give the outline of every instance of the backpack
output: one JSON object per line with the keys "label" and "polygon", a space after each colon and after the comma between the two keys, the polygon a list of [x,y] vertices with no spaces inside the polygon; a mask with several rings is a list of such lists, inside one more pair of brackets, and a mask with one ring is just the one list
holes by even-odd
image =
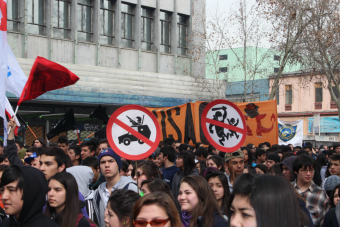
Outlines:
{"label": "backpack", "polygon": [[[90,225],[90,227],[98,227],[91,219],[87,218],[86,218],[88,221]],[[86,217],[84,215],[80,213],[81,214],[78,214],[77,222],[76,223],[76,227],[78,226],[79,222],[82,217]]]}

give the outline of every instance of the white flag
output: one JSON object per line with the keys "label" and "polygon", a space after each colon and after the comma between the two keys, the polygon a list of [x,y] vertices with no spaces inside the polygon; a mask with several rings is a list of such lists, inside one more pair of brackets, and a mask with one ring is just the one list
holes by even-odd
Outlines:
{"label": "white flag", "polygon": [[10,92],[17,96],[18,97],[20,97],[25,85],[27,81],[27,78],[21,68],[10,48],[8,44],[7,45],[8,64],[7,83],[7,87],[6,91]]}
{"label": "white flag", "polygon": [[279,145],[286,145],[291,144],[295,147],[296,146],[302,146],[303,136],[303,120],[294,121],[292,122],[288,121],[284,121],[280,119],[278,119],[278,123],[279,141]]}
{"label": "white flag", "polygon": [[[11,117],[14,116],[14,112],[12,107],[8,99],[6,97],[6,108],[5,106],[6,114],[7,114],[9,119],[13,118]],[[15,117],[15,121],[17,125],[17,127],[20,127],[21,126],[19,121],[18,121],[17,117]],[[7,124],[6,125],[7,127]]]}

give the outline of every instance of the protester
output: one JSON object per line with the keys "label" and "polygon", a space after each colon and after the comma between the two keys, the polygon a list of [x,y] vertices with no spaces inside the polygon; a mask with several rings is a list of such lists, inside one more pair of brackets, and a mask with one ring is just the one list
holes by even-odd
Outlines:
{"label": "protester", "polygon": [[260,175],[242,174],[235,182],[233,191],[228,204],[229,210],[228,214],[231,227],[237,227],[241,226],[246,227],[250,226],[255,227],[261,227],[265,226],[272,227],[301,227],[308,226],[308,217],[300,211],[298,199],[293,189],[289,183],[280,177],[268,175]]}
{"label": "protester", "polygon": [[243,152],[244,156],[244,161],[245,165],[250,165],[254,167],[257,165],[253,162],[253,154],[251,150],[247,147],[241,147],[241,151]]}
{"label": "protester", "polygon": [[266,154],[265,150],[258,148],[255,153],[256,160],[256,164],[263,164],[266,160]]}
{"label": "protester", "polygon": [[25,147],[24,149],[24,144],[21,140],[17,139],[15,139],[15,143],[17,147],[18,151],[18,155],[20,159],[23,159],[25,155],[26,151]]}
{"label": "protester", "polygon": [[38,157],[36,152],[31,155],[31,156],[24,159],[25,163],[26,163],[31,166],[35,168],[40,169],[40,157]]}
{"label": "protester", "polygon": [[95,156],[96,148],[98,147],[93,143],[95,142],[89,141],[83,141],[85,142],[81,143],[80,148],[81,146],[81,159],[83,160],[88,157]]}
{"label": "protester", "polygon": [[107,139],[105,138],[106,139],[101,139],[99,142],[99,144],[100,152],[108,148],[110,148],[110,146]]}
{"label": "protester", "polygon": [[32,146],[37,147],[41,147],[46,148],[46,144],[44,140],[41,138],[36,138],[34,141],[34,142]]}
{"label": "protester", "polygon": [[157,165],[152,161],[143,161],[137,165],[137,168],[136,173],[134,177],[134,180],[138,182],[138,187],[141,188],[141,183],[145,180],[149,179],[150,178],[157,178],[162,179],[159,173]]}
{"label": "protester", "polygon": [[138,188],[136,184],[130,177],[120,176],[121,162],[121,158],[110,148],[109,148],[99,153],[98,160],[99,165],[101,173],[105,177],[106,181],[99,185],[99,186],[95,192],[93,197],[95,202],[93,204],[95,212],[97,216],[99,226],[104,226],[105,224],[104,219],[104,215],[108,200],[111,194],[114,190],[121,189],[125,189],[134,191],[138,193]]}
{"label": "protester", "polygon": [[233,184],[237,176],[243,174],[244,168],[244,156],[242,151],[241,150],[237,150],[237,151],[230,153],[226,153],[225,156],[225,169],[229,171],[230,175],[228,175],[228,179],[229,189],[231,193],[233,189]]}
{"label": "protester", "polygon": [[3,154],[4,149],[4,145],[2,141],[0,141],[0,155]]}
{"label": "protester", "polygon": [[244,167],[244,169],[243,173],[245,173],[256,174],[256,170],[255,167],[248,165]]}
{"label": "protester", "polygon": [[176,149],[171,146],[165,146],[160,149],[160,154],[158,157],[159,163],[160,161],[160,166],[163,166],[163,168],[161,168],[161,171],[163,175],[164,179],[164,180],[169,186],[171,190],[172,186],[172,183],[174,175],[179,171],[179,168],[174,164],[176,157]]}
{"label": "protester", "polygon": [[89,186],[90,189],[95,190],[96,190],[101,183],[105,182],[105,177],[101,174],[99,166],[98,159],[95,157],[88,157],[83,161],[82,165],[90,167],[93,173],[93,178],[92,182]]}
{"label": "protester", "polygon": [[274,165],[269,169],[268,174],[272,175],[283,176],[282,174],[282,170],[280,166],[280,164],[276,164]]}
{"label": "protester", "polygon": [[331,194],[336,186],[339,184],[340,184],[340,177],[339,177],[336,175],[332,175],[325,179],[325,181],[323,183],[322,187],[326,192],[329,197],[331,196]]}
{"label": "protester", "polygon": [[181,220],[184,227],[194,227],[198,226],[211,227],[226,226],[228,222],[224,218],[219,206],[211,189],[204,178],[200,176],[187,176],[182,179],[179,191],[178,201],[181,205]]}
{"label": "protester", "polygon": [[230,196],[230,192],[228,182],[228,180],[224,173],[220,171],[209,171],[205,177],[209,185],[213,191],[216,199],[220,208],[222,212],[227,213],[227,207]]}
{"label": "protester", "polygon": [[224,159],[219,156],[215,155],[212,156],[207,159],[207,167],[214,167],[218,169],[223,172],[225,172],[224,164],[223,160]]}
{"label": "protester", "polygon": [[57,173],[60,172],[65,172],[66,167],[67,169],[66,162],[66,155],[63,150],[57,147],[48,147],[45,152],[41,154],[40,161],[40,170],[44,173],[47,180],[49,179]]}
{"label": "protester", "polygon": [[155,227],[153,226],[174,227],[181,227],[181,222],[176,207],[173,201],[170,196],[163,192],[155,192],[144,196],[137,201],[134,206],[133,211],[132,219],[133,221],[131,227],[141,227],[150,226]]}
{"label": "protester", "polygon": [[198,161],[206,161],[208,154],[208,150],[206,148],[202,147],[198,147],[195,152],[195,155]]}
{"label": "protester", "polygon": [[269,170],[270,170],[270,169],[273,165],[281,163],[280,162],[280,156],[278,154],[272,153],[267,156],[266,164]]}
{"label": "protester", "polygon": [[58,227],[55,223],[43,214],[43,208],[46,203],[47,182],[42,172],[35,168],[29,166],[19,165],[13,165],[6,170],[5,170],[2,176],[0,186],[1,198],[5,208],[6,214],[10,216],[2,222],[0,226],[3,227],[12,226],[35,227],[45,226],[54,227]]}
{"label": "protester", "polygon": [[72,174],[64,172],[54,174],[48,181],[48,191],[47,196],[48,202],[45,211],[45,215],[50,218],[60,227],[76,226],[77,227],[90,227],[90,224],[86,217],[81,214],[81,209],[80,202],[78,196],[78,186],[76,181]]}
{"label": "protester", "polygon": [[58,139],[57,143],[57,147],[61,148],[64,152],[66,154],[68,153],[69,147],[69,142],[67,137],[65,136],[60,136]]}
{"label": "protester", "polygon": [[282,169],[282,173],[285,179],[291,182],[295,181],[295,175],[293,169],[293,163],[297,156],[291,156],[287,158],[286,158],[282,161],[280,165]]}
{"label": "protester", "polygon": [[10,166],[10,162],[9,161],[6,153],[5,153],[1,155],[0,156],[0,165],[5,165]]}
{"label": "protester", "polygon": [[268,167],[266,165],[262,164],[257,164],[255,167],[256,173],[259,174],[267,174],[268,172]]}
{"label": "protester", "polygon": [[76,145],[71,145],[68,150],[67,153],[71,159],[72,163],[73,166],[77,166],[81,164],[82,163],[81,154],[81,150],[80,146]]}
{"label": "protester", "polygon": [[151,179],[144,180],[141,184],[141,191],[142,191],[144,195],[155,192],[160,191],[167,193],[172,199],[173,197],[172,193],[171,191],[167,183],[166,183],[162,180],[158,178],[149,178]]}
{"label": "protester", "polygon": [[321,154],[318,155],[316,159],[316,171],[320,172],[321,180],[324,181],[325,177],[325,173],[327,169],[327,160],[325,155],[321,153]]}
{"label": "protester", "polygon": [[305,155],[299,155],[294,161],[293,166],[293,170],[296,176],[296,180],[293,185],[296,190],[302,197],[306,202],[306,206],[309,210],[312,216],[313,222],[315,226],[321,226],[323,222],[324,217],[329,208],[329,201],[326,192],[312,181],[315,170],[315,164],[314,160],[311,156]]}
{"label": "protester", "polygon": [[182,151],[178,153],[178,154],[176,162],[176,165],[180,170],[174,175],[171,189],[174,197],[176,206],[179,211],[180,209],[180,205],[176,199],[178,196],[181,180],[185,177],[191,175],[198,175],[198,173],[197,169],[195,169],[194,155],[191,153],[187,151]]}
{"label": "protester", "polygon": [[330,202],[330,206],[331,208],[335,208],[338,204],[340,199],[339,188],[340,190],[340,184],[338,184],[333,190],[329,198]]}
{"label": "protester", "polygon": [[120,176],[127,176],[128,168],[129,164],[125,161],[122,161],[122,165],[120,173]]}
{"label": "protester", "polygon": [[131,226],[132,222],[131,218],[133,209],[135,203],[140,197],[138,193],[128,190],[120,189],[114,191],[109,198],[106,210],[105,211],[105,219],[104,219],[106,227]]}
{"label": "protester", "polygon": [[340,154],[334,154],[331,156],[330,163],[330,168],[329,170],[331,175],[336,175],[340,177]]}

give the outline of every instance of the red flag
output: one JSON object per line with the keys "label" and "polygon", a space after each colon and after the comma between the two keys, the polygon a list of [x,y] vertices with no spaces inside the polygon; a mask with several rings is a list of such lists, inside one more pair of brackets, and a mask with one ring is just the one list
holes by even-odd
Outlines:
{"label": "red flag", "polygon": [[31,100],[36,98],[48,91],[59,89],[67,86],[75,84],[80,78],[66,68],[54,62],[48,60],[42,57],[38,56],[36,59],[30,72],[30,74],[17,105],[19,106],[23,101],[27,100]]}

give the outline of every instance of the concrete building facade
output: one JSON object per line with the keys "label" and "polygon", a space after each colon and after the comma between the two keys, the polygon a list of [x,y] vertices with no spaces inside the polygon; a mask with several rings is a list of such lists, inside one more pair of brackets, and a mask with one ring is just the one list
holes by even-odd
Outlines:
{"label": "concrete building facade", "polygon": [[[197,17],[205,16],[205,0],[53,0],[8,0],[8,42],[12,50],[24,72],[28,76],[36,57],[40,56],[63,65],[80,77],[79,81],[74,85],[48,93],[34,100],[24,103],[20,106],[19,113],[31,117],[36,117],[42,114],[61,114],[71,107],[76,107],[75,114],[89,114],[98,104],[102,104],[109,115],[119,106],[127,104],[136,104],[152,107],[174,106],[194,100],[209,98],[209,93],[201,92],[203,84],[196,83],[194,77],[204,77],[205,65],[204,40],[193,34],[204,31],[205,24],[199,23]],[[44,128],[39,130],[42,138],[46,133],[45,123],[41,122],[39,126]],[[18,98],[7,92],[10,101],[14,106]],[[199,54],[194,48],[202,50]]]}

